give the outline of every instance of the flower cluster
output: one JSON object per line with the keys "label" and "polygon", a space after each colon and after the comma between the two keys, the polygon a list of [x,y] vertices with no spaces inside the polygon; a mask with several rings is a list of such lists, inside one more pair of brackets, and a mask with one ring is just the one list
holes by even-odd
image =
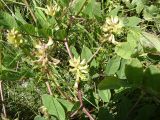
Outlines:
{"label": "flower cluster", "polygon": [[78,87],[78,83],[79,85],[80,80],[86,80],[86,74],[88,74],[88,66],[84,58],[81,62],[80,57],[77,58],[79,59],[74,58],[70,60],[69,59],[70,66],[73,68],[70,68],[70,70],[76,77],[76,81],[74,87],[76,90]]}
{"label": "flower cluster", "polygon": [[45,9],[46,14],[51,16],[55,16],[56,12],[58,12],[60,9],[60,7],[56,4],[52,6],[48,6],[47,4],[46,9],[46,11]]}
{"label": "flower cluster", "polygon": [[120,19],[116,16],[114,17],[106,18],[105,24],[102,26],[102,29],[104,33],[104,38],[107,39],[109,39],[107,40],[113,44],[119,44],[117,43],[119,42],[115,41],[115,37],[114,34],[120,34],[122,31],[123,24],[121,20],[118,20]]}
{"label": "flower cluster", "polygon": [[[35,45],[36,50],[37,49],[36,53],[36,57],[39,59],[35,62],[38,62],[42,64],[42,66],[45,66],[48,61],[48,59],[47,52],[46,52],[49,46],[51,46],[53,43],[52,38],[50,37],[47,44],[43,43],[39,41],[39,43]],[[52,59],[54,63],[54,65],[59,63],[59,60],[58,60],[54,58]]]}
{"label": "flower cluster", "polygon": [[7,30],[8,34],[7,32],[7,39],[9,43],[15,45],[13,46],[18,47],[22,42],[23,44],[22,36],[18,31],[13,28],[13,29],[9,31],[10,30]]}

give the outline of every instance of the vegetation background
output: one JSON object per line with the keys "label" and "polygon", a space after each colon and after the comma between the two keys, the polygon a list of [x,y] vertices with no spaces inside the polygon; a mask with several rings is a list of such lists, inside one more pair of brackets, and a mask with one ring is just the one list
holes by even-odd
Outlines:
{"label": "vegetation background", "polygon": [[0,0],[0,99],[0,105],[1,119],[5,120],[87,120],[160,120],[160,0]]}

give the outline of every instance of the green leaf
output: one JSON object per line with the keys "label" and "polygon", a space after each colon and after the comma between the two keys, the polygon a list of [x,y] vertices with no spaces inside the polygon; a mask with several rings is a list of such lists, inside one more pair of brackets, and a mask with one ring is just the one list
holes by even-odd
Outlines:
{"label": "green leaf", "polygon": [[122,84],[121,83],[121,82],[118,78],[114,77],[107,77],[107,78],[101,81],[98,85],[99,90],[112,89],[116,89],[120,88]]}
{"label": "green leaf", "polygon": [[63,108],[59,102],[58,103],[57,99],[52,97],[52,96],[45,94],[43,95],[42,96],[42,100],[43,104],[47,109],[49,114],[56,116],[59,120],[65,120],[65,112]]}
{"label": "green leaf", "polygon": [[35,27],[31,24],[25,24],[21,26],[21,30],[22,30],[28,34],[33,35],[37,34],[36,33]]}
{"label": "green leaf", "polygon": [[66,108],[67,112],[71,111],[74,105],[70,102],[64,99],[56,99]]}
{"label": "green leaf", "polygon": [[58,30],[54,33],[55,37],[55,39],[62,40],[66,37],[67,34],[65,29],[60,29]]}
{"label": "green leaf", "polygon": [[22,23],[23,24],[27,24],[27,23],[22,16],[20,12],[19,8],[16,8],[15,13],[16,19]]}
{"label": "green leaf", "polygon": [[105,69],[105,74],[109,76],[112,75],[114,75],[117,71],[120,65],[120,60],[122,59],[118,56],[114,56],[116,57],[113,57],[109,60]]}
{"label": "green leaf", "polygon": [[[92,41],[96,41],[95,40],[92,33],[91,33],[87,30],[86,30],[85,26],[82,25],[78,23],[76,24],[78,28],[82,30],[83,32],[87,34],[90,40],[90,41],[94,42]],[[90,42],[90,43],[91,43],[92,42]]]}
{"label": "green leaf", "polygon": [[157,6],[151,5],[152,6],[147,6],[143,11],[143,16],[145,20],[152,21],[156,21],[155,18],[158,17],[159,13],[159,10]]}
{"label": "green leaf", "polygon": [[5,12],[2,12],[1,10],[0,15],[0,24],[8,28],[12,29],[13,28],[17,28],[18,26],[16,22],[16,21],[13,16],[12,17],[9,13]]}
{"label": "green leaf", "polygon": [[74,57],[78,58],[79,54],[77,52],[76,48],[74,46],[70,46],[70,49],[74,56]]}
{"label": "green leaf", "polygon": [[48,28],[50,25],[47,20],[47,19],[45,15],[42,11],[43,10],[41,10],[37,8],[35,12],[35,13],[37,20],[38,24],[39,23],[42,28]]}
{"label": "green leaf", "polygon": [[134,4],[133,6],[130,1],[126,0],[122,0],[129,9],[130,9],[134,8]]}
{"label": "green leaf", "polygon": [[121,43],[120,43],[116,46],[115,51],[117,54],[118,55],[123,58],[126,59],[130,59],[135,50],[135,46],[132,44],[128,42],[123,42]]}
{"label": "green leaf", "polygon": [[1,70],[3,71],[14,72],[14,73],[19,72],[13,69],[6,68],[5,66],[1,65]]}
{"label": "green leaf", "polygon": [[137,3],[136,11],[139,15],[144,8],[144,4],[143,3],[139,3],[138,5]]}
{"label": "green leaf", "polygon": [[[57,22],[55,17],[48,18],[47,20],[50,25],[50,26],[56,26],[56,25],[58,22]],[[51,27],[50,29],[52,29]],[[64,26],[65,26],[65,23]],[[60,21],[59,21],[60,22]]]}
{"label": "green leaf", "polygon": [[148,12],[147,12],[146,8],[143,12],[143,16],[145,20],[152,21],[153,21],[153,16]]}
{"label": "green leaf", "polygon": [[159,68],[156,66],[152,65],[148,67],[145,72],[144,77],[144,85],[148,88],[154,90],[158,92],[160,92],[160,86],[159,88],[160,82],[160,68]]}
{"label": "green leaf", "polygon": [[99,2],[95,2],[93,12],[95,16],[101,17],[102,15],[101,7],[101,3]]}
{"label": "green leaf", "polygon": [[[87,62],[93,55],[90,49],[84,45],[81,53],[81,59],[85,59]],[[96,61],[94,60],[96,59],[93,59],[90,64],[90,66],[92,66],[96,67],[97,65]]]}
{"label": "green leaf", "polygon": [[126,65],[128,62],[128,60],[124,59],[122,59],[120,64],[120,68],[119,69],[116,73],[119,79],[126,79],[125,69]]}
{"label": "green leaf", "polygon": [[100,97],[103,101],[104,102],[109,102],[111,97],[111,93],[110,90],[106,90],[108,89],[104,90],[98,90],[98,93]]}
{"label": "green leaf", "polygon": [[148,12],[152,14],[153,16],[157,16],[157,15],[159,12],[159,8],[158,7],[154,5],[151,5],[146,8]]}
{"label": "green leaf", "polygon": [[127,18],[128,22],[126,25],[127,26],[131,27],[135,27],[140,23],[141,19],[135,16],[131,17],[129,17]]}
{"label": "green leaf", "polygon": [[118,13],[121,7],[122,6],[118,6],[114,9],[110,11],[112,12],[109,13],[109,16],[118,16]]}
{"label": "green leaf", "polygon": [[[40,37],[41,36],[48,38],[50,36],[52,36],[52,32],[53,30],[49,28],[41,28],[43,29],[38,29],[38,33]],[[55,36],[55,38],[56,38],[56,37]]]}
{"label": "green leaf", "polygon": [[90,49],[84,45],[81,53],[81,59],[85,59],[87,61],[92,57],[92,53]]}
{"label": "green leaf", "polygon": [[152,104],[145,104],[144,106],[139,109],[138,110],[138,115],[136,115],[136,120],[143,120],[141,119],[146,120],[151,120],[153,116],[156,111],[156,105]]}
{"label": "green leaf", "polygon": [[[75,0],[71,3],[73,3],[73,10],[75,13],[76,14],[80,11],[84,4],[85,4],[86,0]],[[82,11],[81,10],[81,12],[82,12]]]}
{"label": "green leaf", "polygon": [[39,115],[38,115],[33,119],[36,120],[46,120],[46,119],[42,117]]}
{"label": "green leaf", "polygon": [[127,36],[127,43],[128,41],[131,45],[132,44],[133,47],[136,47],[138,44],[140,38],[140,34],[134,31],[132,31],[128,33]]}
{"label": "green leaf", "polygon": [[53,116],[52,117],[51,115],[50,120],[57,120],[57,118]]}
{"label": "green leaf", "polygon": [[77,102],[75,102],[73,108],[72,106],[72,111],[77,111],[75,110],[79,109],[80,104],[77,100]]}
{"label": "green leaf", "polygon": [[142,9],[143,11],[144,5],[145,4],[143,0],[133,0],[132,3],[132,5],[136,5],[136,10],[137,14],[141,13]]}
{"label": "green leaf", "polygon": [[118,108],[117,108],[119,112],[117,113],[118,115],[118,120],[127,120],[127,116],[128,112],[131,108],[133,105],[132,106],[132,101],[128,98],[124,96],[121,98],[121,102],[119,104]]}
{"label": "green leaf", "polygon": [[100,3],[95,1],[96,0],[88,0],[88,3],[83,11],[83,13],[89,16],[89,18],[93,18],[95,15],[99,17],[101,17],[101,8]]}
{"label": "green leaf", "polygon": [[112,115],[109,111],[107,107],[101,107],[98,113],[98,119],[96,120],[114,120],[113,116]]}
{"label": "green leaf", "polygon": [[94,11],[93,13],[95,2],[97,1],[93,0],[88,0],[88,3],[83,11],[83,13],[87,14],[89,17],[89,18],[93,18],[94,16]]}
{"label": "green leaf", "polygon": [[146,51],[151,52],[151,49],[153,51],[157,50],[156,51],[160,52],[160,39],[155,35],[150,33],[144,32],[143,31],[142,36],[140,40],[140,41],[142,45]]}
{"label": "green leaf", "polygon": [[141,84],[143,79],[143,70],[141,62],[136,58],[131,59],[131,62],[130,63],[126,65],[126,70],[125,71],[127,79],[130,83],[135,84]]}
{"label": "green leaf", "polygon": [[60,0],[61,5],[64,7],[68,6],[69,5],[69,1],[67,0]]}

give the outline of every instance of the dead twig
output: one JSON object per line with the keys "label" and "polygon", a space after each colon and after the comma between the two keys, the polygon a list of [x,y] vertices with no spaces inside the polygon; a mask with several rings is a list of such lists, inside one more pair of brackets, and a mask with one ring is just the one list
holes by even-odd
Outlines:
{"label": "dead twig", "polygon": [[68,44],[68,40],[66,38],[64,43],[67,51],[67,53],[68,53],[70,58],[73,59],[73,56],[71,52]]}
{"label": "dead twig", "polygon": [[49,94],[52,95],[54,94],[52,93],[50,85],[48,81],[46,83],[45,81]]}
{"label": "dead twig", "polygon": [[4,102],[3,92],[2,87],[2,81],[0,81],[0,93],[2,104],[2,109],[3,115],[6,119],[7,117],[6,110]]}
{"label": "dead twig", "polygon": [[89,112],[88,112],[83,103],[82,97],[82,93],[80,89],[80,85],[78,85],[78,98],[80,102],[80,108],[82,108],[82,111],[88,116],[90,120],[94,120],[94,119]]}

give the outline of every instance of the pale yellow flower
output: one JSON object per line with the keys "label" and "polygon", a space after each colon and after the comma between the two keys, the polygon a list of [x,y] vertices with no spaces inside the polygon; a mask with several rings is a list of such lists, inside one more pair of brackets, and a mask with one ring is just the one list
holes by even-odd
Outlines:
{"label": "pale yellow flower", "polygon": [[[39,43],[35,45],[36,50],[37,49],[36,53],[36,57],[39,59],[35,61],[38,62],[39,62],[43,65],[41,66],[45,66],[48,61],[47,51],[48,47],[52,45],[53,43],[53,41],[51,37],[50,36],[47,44],[46,44],[39,41]],[[56,61],[56,63],[54,64],[56,64],[60,63]],[[54,58],[53,60],[55,60]]]}
{"label": "pale yellow flower", "polygon": [[56,12],[58,12],[60,9],[60,7],[56,4],[52,6],[48,6],[47,4],[46,9],[46,11],[45,9],[46,14],[51,16],[55,16]]}
{"label": "pale yellow flower", "polygon": [[86,74],[88,74],[88,66],[84,58],[81,62],[80,59],[80,57],[76,58],[78,59],[74,58],[70,60],[69,59],[70,66],[73,68],[70,68],[70,70],[74,75],[75,73],[76,79],[76,81],[78,82],[81,80],[79,79],[84,80],[86,79]]}
{"label": "pale yellow flower", "polygon": [[102,30],[105,32],[114,33],[119,34],[121,32],[123,25],[122,21],[120,20],[119,19],[116,15],[115,17],[112,17],[106,18],[105,24],[103,25]]}
{"label": "pale yellow flower", "polygon": [[121,20],[116,16],[114,17],[110,17],[106,18],[105,24],[102,26],[102,31],[103,29],[104,34],[101,40],[101,42],[103,42],[108,41],[108,42],[113,44],[116,45],[120,42],[117,42],[115,39],[115,35],[120,34],[121,33],[123,29],[121,28],[123,28],[123,24]]}
{"label": "pale yellow flower", "polygon": [[7,30],[8,34],[7,32],[7,39],[9,43],[15,45],[13,46],[18,47],[22,42],[23,44],[22,36],[18,31],[13,28],[13,29],[9,31],[10,30]]}
{"label": "pale yellow flower", "polygon": [[120,43],[115,40],[115,36],[112,34],[111,33],[108,39],[108,41],[115,45],[119,44],[117,43]]}

